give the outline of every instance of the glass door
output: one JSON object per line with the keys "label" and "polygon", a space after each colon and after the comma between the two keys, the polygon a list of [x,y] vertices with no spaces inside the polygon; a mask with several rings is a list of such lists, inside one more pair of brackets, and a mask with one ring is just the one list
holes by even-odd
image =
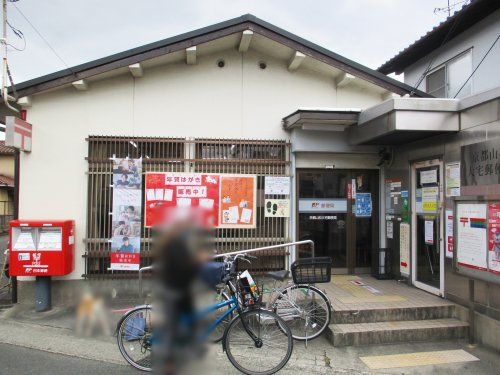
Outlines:
{"label": "glass door", "polygon": [[[298,170],[298,239],[303,240],[310,239],[315,242],[316,255],[332,257],[334,273],[369,273],[371,269],[371,255],[373,251],[373,246],[378,246],[379,242],[378,223],[378,197],[379,183],[377,170],[333,170]],[[298,256],[309,256],[305,251]]]}
{"label": "glass door", "polygon": [[310,239],[314,241],[316,256],[327,256],[332,257],[333,267],[341,273],[347,273],[347,235],[348,213],[347,190],[349,175],[347,171],[339,170],[300,170],[298,174],[298,228],[299,240]]}
{"label": "glass door", "polygon": [[353,261],[354,273],[371,273],[373,247],[378,247],[379,241],[379,221],[378,217],[379,195],[379,175],[378,170],[353,170],[351,173],[353,216],[352,214],[354,252]]}
{"label": "glass door", "polygon": [[414,164],[412,170],[412,229],[413,233],[412,260],[412,281],[415,286],[438,295],[443,295],[444,283],[444,256],[442,240],[442,164],[440,160],[433,160]]}

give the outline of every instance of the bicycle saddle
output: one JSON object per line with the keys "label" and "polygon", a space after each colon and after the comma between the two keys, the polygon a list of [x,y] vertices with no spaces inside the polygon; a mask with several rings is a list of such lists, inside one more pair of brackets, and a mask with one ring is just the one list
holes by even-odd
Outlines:
{"label": "bicycle saddle", "polygon": [[272,271],[267,273],[267,277],[268,276],[275,280],[279,281],[283,281],[288,277],[289,271],[287,270],[281,270],[279,271]]}

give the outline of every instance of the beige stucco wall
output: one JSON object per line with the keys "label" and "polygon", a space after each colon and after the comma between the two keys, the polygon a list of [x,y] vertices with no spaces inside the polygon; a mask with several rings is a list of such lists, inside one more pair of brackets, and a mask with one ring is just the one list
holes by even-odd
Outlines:
{"label": "beige stucco wall", "polygon": [[[281,129],[281,119],[300,107],[347,107],[366,108],[382,101],[380,94],[354,85],[337,90],[332,78],[303,69],[291,73],[287,68],[287,62],[266,57],[267,69],[259,70],[258,63],[263,55],[251,50],[241,55],[236,49],[199,58],[196,65],[189,66],[182,62],[146,69],[143,77],[134,80],[130,73],[91,83],[87,91],[78,91],[71,87],[33,96],[33,106],[28,110],[28,121],[33,124],[33,153],[21,155],[20,204],[20,217],[27,219],[76,219],[76,268],[69,278],[80,278],[84,270],[84,262],[81,256],[84,252],[83,238],[85,234],[87,195],[86,157],[87,147],[86,137],[90,135],[115,135],[289,139],[289,135]],[[222,57],[227,63],[223,69],[216,67],[216,61]]]}
{"label": "beige stucco wall", "polygon": [[0,155],[0,175],[3,175],[9,177],[14,178],[14,156],[10,155]]}

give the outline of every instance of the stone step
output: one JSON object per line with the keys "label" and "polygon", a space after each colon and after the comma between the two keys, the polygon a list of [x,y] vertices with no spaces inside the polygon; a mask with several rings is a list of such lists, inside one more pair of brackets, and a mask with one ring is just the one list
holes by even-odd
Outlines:
{"label": "stone step", "polygon": [[454,318],[448,318],[444,319],[436,319],[404,321],[377,322],[373,323],[339,324],[331,324],[326,331],[327,337],[333,346],[355,346],[403,342],[424,341],[464,338],[468,336],[468,323],[459,320]]}
{"label": "stone step", "polygon": [[437,319],[452,318],[456,317],[455,309],[455,305],[451,303],[449,304],[415,307],[406,307],[396,308],[392,307],[376,308],[367,308],[360,310],[338,310],[332,311],[332,318],[331,323],[338,324],[372,323],[377,322],[402,321]]}

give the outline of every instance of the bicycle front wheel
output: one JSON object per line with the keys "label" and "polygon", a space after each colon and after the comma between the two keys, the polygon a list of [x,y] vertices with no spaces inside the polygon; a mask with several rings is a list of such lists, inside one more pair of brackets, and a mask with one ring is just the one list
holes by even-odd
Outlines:
{"label": "bicycle front wheel", "polygon": [[276,314],[270,311],[261,309],[255,309],[243,312],[230,323],[225,334],[224,341],[224,346],[229,360],[238,370],[246,374],[255,375],[263,375],[272,374],[278,371],[285,366],[291,355],[293,347],[293,340],[291,332],[284,321]]}
{"label": "bicycle front wheel", "polygon": [[294,339],[302,341],[309,340],[316,338],[326,329],[330,322],[331,316],[331,309],[329,301],[325,294],[320,290],[314,286],[302,285],[290,285],[282,290],[272,305],[273,311],[283,319],[291,330]]}
{"label": "bicycle front wheel", "polygon": [[134,309],[128,312],[122,320],[118,329],[117,336],[117,341],[119,349],[125,360],[134,367],[143,371],[152,371],[152,365],[151,353],[152,347],[152,311],[150,306],[142,306]]}

